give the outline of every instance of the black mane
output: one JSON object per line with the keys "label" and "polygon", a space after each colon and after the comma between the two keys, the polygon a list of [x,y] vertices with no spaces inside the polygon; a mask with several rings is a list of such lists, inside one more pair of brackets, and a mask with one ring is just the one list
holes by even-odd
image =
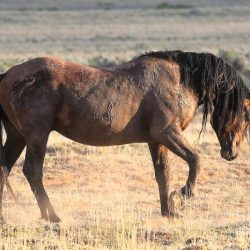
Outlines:
{"label": "black mane", "polygon": [[228,127],[234,125],[234,129],[238,129],[243,119],[243,101],[249,92],[242,79],[232,67],[220,58],[208,53],[182,52],[184,51],[168,51],[150,52],[141,56],[150,56],[175,62],[180,65],[181,83],[190,88],[194,89],[199,95],[200,104],[203,104],[203,115],[202,128],[205,129],[208,115],[210,113],[216,112],[219,120],[217,123],[220,124],[219,130],[223,127]]}

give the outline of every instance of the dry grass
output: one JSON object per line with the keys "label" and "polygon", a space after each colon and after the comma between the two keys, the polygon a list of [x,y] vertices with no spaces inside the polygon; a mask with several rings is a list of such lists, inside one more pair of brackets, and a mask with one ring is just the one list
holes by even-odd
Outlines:
{"label": "dry grass", "polygon": [[[4,214],[9,224],[0,230],[0,243],[7,249],[113,249],[181,249],[193,246],[202,247],[197,249],[249,249],[250,239],[250,189],[249,148],[247,147],[244,155],[234,162],[226,162],[219,157],[219,148],[214,133],[209,128],[203,142],[197,145],[196,140],[200,126],[198,116],[186,133],[189,139],[200,153],[202,160],[202,171],[199,177],[197,185],[196,196],[184,202],[184,207],[180,212],[184,218],[169,220],[160,216],[158,191],[154,176],[153,169],[147,146],[143,144],[136,144],[117,147],[91,147],[78,144],[65,139],[56,133],[51,134],[46,157],[44,181],[52,202],[63,221],[60,225],[51,225],[39,220],[39,211],[33,196],[21,171],[23,156],[18,162],[11,176],[10,180],[19,200],[17,205],[5,190],[4,195]],[[187,166],[183,161],[171,154],[172,167],[171,188],[178,191],[185,182],[187,175]]]}

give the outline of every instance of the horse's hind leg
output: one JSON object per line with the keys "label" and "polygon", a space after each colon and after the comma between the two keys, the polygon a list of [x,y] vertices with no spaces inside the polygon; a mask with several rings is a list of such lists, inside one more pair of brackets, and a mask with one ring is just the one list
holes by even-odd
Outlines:
{"label": "horse's hind leg", "polygon": [[162,216],[168,216],[172,213],[169,210],[169,204],[168,200],[169,194],[168,196],[169,190],[170,168],[167,157],[168,151],[168,149],[162,145],[158,144],[151,144],[153,143],[149,144],[149,148],[151,155],[155,171],[155,175],[159,190],[161,206],[161,212]]}
{"label": "horse's hind leg", "polygon": [[175,154],[177,155],[187,162],[189,166],[189,173],[188,178],[186,184],[182,189],[182,194],[187,196],[188,197],[193,196],[193,191],[195,184],[197,176],[200,170],[199,157],[197,153],[192,149],[186,139],[182,134],[182,132],[180,128],[176,125],[163,130],[161,133],[153,132],[152,135],[154,139],[155,140],[164,145]]}
{"label": "horse's hind leg", "polygon": [[23,171],[37,200],[41,213],[41,218],[53,222],[59,222],[60,218],[56,214],[50,202],[47,194],[44,187],[42,179],[43,175],[43,165],[46,149],[47,142],[49,133],[45,133],[41,132],[43,133],[38,133],[30,135],[26,139],[27,145],[25,161]]}
{"label": "horse's hind leg", "polygon": [[[11,123],[9,120],[5,119],[4,118],[3,122],[7,136],[6,141],[4,145],[4,161],[3,163],[5,167],[6,165],[6,169],[5,173],[1,172],[0,174],[2,175],[4,174],[8,176],[14,164],[21,154],[25,146],[25,141],[23,137],[22,136]],[[4,222],[2,215],[2,200],[4,181],[4,176],[1,176],[0,181],[1,179],[0,190],[0,222]]]}

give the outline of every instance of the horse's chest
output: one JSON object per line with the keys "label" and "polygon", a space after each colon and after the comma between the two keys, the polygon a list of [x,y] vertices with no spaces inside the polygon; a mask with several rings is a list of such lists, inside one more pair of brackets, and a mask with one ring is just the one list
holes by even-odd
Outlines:
{"label": "horse's chest", "polygon": [[188,126],[190,122],[193,118],[196,110],[197,108],[197,98],[193,95],[186,91],[187,92],[182,92],[178,97],[179,104],[181,111],[180,124],[181,122],[181,128],[184,129]]}

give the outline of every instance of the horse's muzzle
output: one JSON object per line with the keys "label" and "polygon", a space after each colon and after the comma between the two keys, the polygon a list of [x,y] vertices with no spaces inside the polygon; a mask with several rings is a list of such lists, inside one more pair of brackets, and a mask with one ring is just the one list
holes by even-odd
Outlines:
{"label": "horse's muzzle", "polygon": [[227,161],[231,161],[237,158],[238,154],[237,152],[233,152],[232,150],[228,151],[221,150],[221,157],[227,160]]}

